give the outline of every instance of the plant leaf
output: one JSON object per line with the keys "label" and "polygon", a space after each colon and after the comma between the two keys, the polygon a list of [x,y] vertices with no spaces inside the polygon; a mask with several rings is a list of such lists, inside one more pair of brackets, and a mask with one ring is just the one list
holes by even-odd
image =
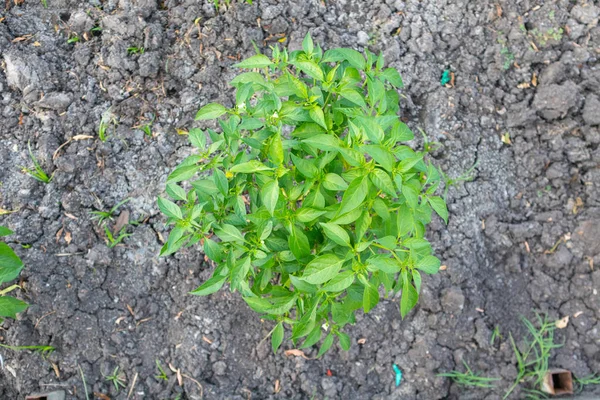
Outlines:
{"label": "plant leaf", "polygon": [[214,119],[218,118],[223,115],[227,112],[226,108],[220,104],[216,103],[209,103],[201,108],[196,115],[195,120],[207,120]]}
{"label": "plant leaf", "polygon": [[190,292],[190,294],[202,296],[208,295],[216,292],[222,287],[227,278],[226,276],[222,276],[218,275],[219,276],[214,276],[209,279],[196,289]]}
{"label": "plant leaf", "polygon": [[238,228],[232,225],[228,224],[223,224],[220,229],[215,229],[215,235],[220,238],[224,242],[238,242],[243,243],[245,239],[243,235]]}
{"label": "plant leaf", "polygon": [[352,271],[345,271],[338,274],[330,281],[320,289],[326,292],[340,292],[351,286],[355,279],[355,273]]}
{"label": "plant leaf", "polygon": [[20,272],[23,268],[23,264],[21,260],[7,244],[3,242],[0,242],[0,284],[11,281],[17,278]]}
{"label": "plant leaf", "polygon": [[163,214],[167,215],[168,217],[173,218],[179,220],[183,219],[182,211],[176,204],[169,200],[161,197],[157,200],[159,208]]}
{"label": "plant leaf", "polygon": [[0,296],[0,317],[7,318],[11,318],[15,319],[17,314],[24,311],[28,306],[28,304],[18,299],[8,296]]}
{"label": "plant leaf", "polygon": [[434,197],[429,197],[428,200],[431,206],[438,215],[444,220],[447,225],[448,222],[448,218],[449,216],[447,208],[446,203],[441,197],[437,196],[432,196]]}
{"label": "plant leaf", "polygon": [[262,68],[267,67],[273,65],[273,62],[266,56],[262,54],[257,54],[244,60],[239,63],[233,65],[234,67],[247,69],[258,68]]}
{"label": "plant leaf", "polygon": [[342,215],[353,210],[357,208],[362,204],[366,197],[368,193],[368,183],[364,176],[359,176],[352,181],[344,193],[340,207],[340,208],[337,214]]}
{"label": "plant leaf", "polygon": [[434,256],[428,255],[421,259],[416,263],[416,268],[428,274],[434,274],[438,272],[441,265],[440,259]]}
{"label": "plant leaf", "polygon": [[320,224],[324,230],[325,235],[339,245],[344,246],[351,247],[350,243],[350,239],[348,233],[342,228],[338,225],[331,223],[320,223]]}
{"label": "plant leaf", "polygon": [[279,187],[278,182],[276,179],[268,182],[264,185],[262,189],[261,194],[262,201],[265,206],[271,215],[273,215],[277,202],[279,198]]}
{"label": "plant leaf", "polygon": [[236,165],[230,168],[230,172],[235,173],[242,173],[249,174],[261,171],[269,171],[273,169],[256,160],[252,160],[247,162]]}
{"label": "plant leaf", "polygon": [[310,256],[310,246],[308,240],[306,236],[301,229],[294,227],[288,239],[288,244],[291,251],[297,260],[301,260],[306,257]]}
{"label": "plant leaf", "polygon": [[404,281],[401,297],[400,308],[401,313],[401,317],[404,318],[414,307],[417,303],[418,299],[418,294],[416,290],[410,282],[406,278]]}
{"label": "plant leaf", "polygon": [[330,349],[333,343],[334,339],[333,333],[329,333],[323,341],[323,342],[316,357],[316,359],[320,357]]}
{"label": "plant leaf", "polygon": [[274,329],[271,339],[272,349],[274,353],[276,353],[280,346],[283,340],[284,336],[284,332],[283,323],[279,322]]}
{"label": "plant leaf", "polygon": [[310,262],[309,262],[304,271],[302,278],[305,281],[312,284],[322,284],[330,280],[336,276],[341,268],[344,261],[333,254],[327,254],[317,257]]}

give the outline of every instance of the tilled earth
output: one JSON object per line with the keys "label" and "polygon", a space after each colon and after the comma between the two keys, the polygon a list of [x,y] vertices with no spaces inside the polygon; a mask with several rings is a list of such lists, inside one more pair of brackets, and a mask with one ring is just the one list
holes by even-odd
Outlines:
{"label": "tilled earth", "polygon": [[[11,212],[0,217],[16,234],[8,238],[25,262],[23,298],[32,306],[15,321],[4,321],[1,343],[12,345],[53,345],[57,350],[46,359],[38,354],[0,349],[4,364],[0,372],[0,399],[20,399],[33,392],[65,389],[68,398],[85,399],[82,374],[90,391],[117,399],[326,399],[500,399],[517,376],[516,363],[508,333],[521,343],[526,333],[519,316],[533,318],[537,311],[553,319],[570,316],[568,327],[556,331],[556,342],[565,344],[552,352],[550,367],[567,368],[580,378],[600,371],[600,71],[600,8],[591,1],[343,0],[314,1],[255,0],[253,5],[234,3],[216,12],[212,2],[195,0],[46,0],[9,0],[0,14],[0,161],[0,209]],[[210,276],[211,268],[197,249],[188,249],[168,258],[156,257],[168,233],[155,201],[173,167],[192,151],[180,129],[195,127],[194,113],[210,100],[231,104],[233,93],[227,82],[236,74],[231,64],[254,53],[253,42],[263,50],[280,42],[297,49],[307,31],[326,48],[344,46],[384,53],[388,64],[399,69],[405,80],[402,116],[443,146],[434,153],[437,163],[453,179],[475,166],[468,180],[453,185],[447,194],[451,216],[447,227],[435,220],[429,236],[446,269],[424,280],[419,306],[404,320],[400,318],[397,298],[386,299],[348,331],[354,339],[350,352],[337,349],[315,361],[316,349],[306,351],[307,358],[284,355],[290,344],[274,355],[265,337],[273,325],[258,319],[236,295],[225,290],[204,299],[185,294]],[[90,210],[107,210],[125,198],[131,198],[117,212],[128,210],[131,225],[122,244],[110,249]],[[436,374],[463,368],[462,360],[481,375],[500,378],[494,389],[463,388]],[[54,174],[50,184],[40,183],[20,172],[21,166],[29,166],[28,141],[45,169]],[[127,387],[117,391],[105,377],[118,367]],[[454,86],[440,86],[441,73],[448,68],[454,72]],[[109,140],[98,141],[98,128],[102,119],[107,123]],[[403,369],[403,381],[396,388],[392,363]],[[169,381],[158,379],[157,359],[166,370]],[[600,395],[598,386],[588,385],[583,393]],[[521,385],[510,398],[524,398]],[[151,138],[140,128],[151,123]],[[491,341],[496,326],[502,335]]]}

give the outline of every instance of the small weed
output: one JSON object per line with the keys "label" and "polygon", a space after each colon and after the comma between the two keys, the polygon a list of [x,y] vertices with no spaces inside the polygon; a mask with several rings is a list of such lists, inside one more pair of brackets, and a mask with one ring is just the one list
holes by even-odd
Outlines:
{"label": "small weed", "polygon": [[483,388],[492,388],[495,386],[492,382],[500,380],[500,378],[495,378],[479,376],[473,372],[464,360],[463,363],[467,371],[464,373],[456,371],[452,371],[447,373],[438,374],[437,376],[447,377],[452,379],[456,383],[459,385]]}
{"label": "small weed", "polygon": [[579,392],[583,391],[584,387],[588,385],[600,385],[600,375],[593,374],[586,377],[580,378],[575,377],[574,379],[579,388],[577,390],[579,394]]}
{"label": "small weed", "polygon": [[118,393],[121,387],[124,388],[126,387],[125,380],[125,376],[124,378],[123,374],[119,373],[119,368],[118,366],[112,371],[114,372],[110,375],[105,376],[105,380],[111,382],[114,386]]}
{"label": "small weed", "polygon": [[548,361],[552,350],[563,345],[554,343],[554,335],[555,323],[548,321],[546,317],[542,317],[536,314],[538,328],[536,328],[532,322],[523,317],[523,323],[526,327],[528,331],[528,336],[525,341],[525,351],[520,351],[511,334],[509,337],[517,362],[518,375],[513,384],[502,399],[506,399],[519,383],[533,381],[534,387],[540,387],[543,381],[548,368]]}
{"label": "small weed", "polygon": [[[220,1],[218,0],[213,0],[213,3],[216,10],[218,11],[220,6]],[[229,7],[231,3],[231,0],[224,0],[224,5],[225,3],[226,7]],[[253,4],[253,0],[242,0],[248,4],[252,5]]]}
{"label": "small weed", "polygon": [[144,54],[145,50],[143,47],[132,46],[127,49],[127,53],[130,55],[137,54]]}
{"label": "small weed", "polygon": [[113,248],[114,247],[122,241],[123,239],[132,235],[126,232],[127,226],[124,226],[119,232],[117,237],[115,238],[112,233],[108,227],[109,226],[105,226],[105,232],[107,240],[107,244],[109,248]]}
{"label": "small weed", "polygon": [[111,108],[108,108],[102,115],[101,121],[100,121],[98,129],[98,136],[101,141],[105,142],[108,137],[108,129],[111,125],[116,126],[119,124],[115,116],[112,112]]}
{"label": "small weed", "polygon": [[31,149],[30,143],[28,140],[28,148],[29,156],[34,165],[33,168],[22,167],[22,172],[23,172],[29,175],[33,178],[39,181],[44,183],[48,183],[52,180],[52,176],[49,177],[42,168],[39,163],[37,159],[33,153]]}
{"label": "small weed", "polygon": [[81,367],[82,366],[78,366],[82,380],[86,400],[90,400],[89,398],[89,394],[87,388],[86,379],[85,381],[85,376]]}
{"label": "small weed", "polygon": [[0,347],[9,349],[15,351],[26,351],[28,350],[39,353],[44,359],[48,357],[51,353],[55,351],[55,348],[52,346],[42,345],[20,346],[15,346],[0,344]]}
{"label": "small weed", "polygon": [[499,326],[496,326],[493,331],[491,337],[490,341],[490,345],[492,345],[495,343],[496,339],[502,339],[502,336],[500,332]]}
{"label": "small weed", "polygon": [[148,123],[141,125],[142,124],[133,127],[133,129],[139,129],[143,131],[147,136],[152,137],[152,125],[155,119],[155,118],[153,115],[152,118]]}
{"label": "small weed", "polygon": [[72,44],[76,43],[80,41],[80,37],[76,34],[72,34],[68,40],[67,41],[68,44]]}
{"label": "small weed", "polygon": [[476,176],[475,168],[477,167],[479,161],[476,161],[469,169],[459,176],[454,178],[451,178],[442,171],[440,173],[445,184],[443,196],[444,200],[447,198],[447,194],[450,188],[457,185],[461,182],[470,182],[474,180]]}
{"label": "small weed", "polygon": [[168,381],[169,378],[168,377],[165,371],[162,367],[158,359],[155,360],[158,371],[159,369],[160,374],[155,376],[156,379],[161,380]]}
{"label": "small weed", "polygon": [[41,4],[42,4],[44,8],[48,8],[47,1],[48,0],[41,0]]}
{"label": "small weed", "polygon": [[129,197],[116,204],[116,205],[108,211],[101,211],[97,210],[89,212],[93,214],[92,219],[98,220],[98,226],[102,226],[105,225],[107,220],[112,220],[117,209],[124,204],[131,200]]}
{"label": "small weed", "polygon": [[98,25],[96,25],[89,31],[94,35],[96,35],[102,32],[102,28]]}

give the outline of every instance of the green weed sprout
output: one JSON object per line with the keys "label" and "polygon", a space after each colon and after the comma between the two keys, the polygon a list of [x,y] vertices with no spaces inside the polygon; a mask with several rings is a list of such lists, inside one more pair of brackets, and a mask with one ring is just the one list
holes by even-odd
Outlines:
{"label": "green weed sprout", "polygon": [[125,381],[125,377],[121,374],[119,372],[119,368],[118,366],[112,371],[114,372],[110,375],[105,376],[105,380],[111,382],[114,386],[117,392],[119,391],[121,387],[124,388],[126,387]]}
{"label": "green weed sprout", "polygon": [[509,337],[517,362],[518,375],[514,382],[502,399],[506,399],[519,383],[533,381],[533,387],[540,387],[548,370],[548,361],[552,350],[563,345],[554,343],[554,337],[555,323],[547,320],[547,318],[536,314],[538,328],[535,327],[533,323],[523,317],[522,320],[528,331],[528,336],[525,340],[525,351],[521,352],[517,346],[511,334]]}
{"label": "green weed sprout", "polygon": [[452,371],[451,372],[438,374],[437,376],[446,377],[450,378],[456,383],[463,386],[475,387],[484,388],[492,388],[495,386],[492,382],[500,380],[500,378],[483,377],[476,374],[471,370],[467,363],[463,360],[466,372]]}
{"label": "green weed sprout", "polygon": [[167,381],[169,380],[167,375],[165,371],[161,365],[158,359],[155,360],[155,361],[158,371],[159,369],[160,374],[154,377],[157,378],[155,379]]}
{"label": "green weed sprout", "polygon": [[55,349],[53,346],[45,345],[37,345],[19,346],[15,346],[0,344],[0,347],[9,349],[15,351],[25,351],[30,350],[41,354],[43,358],[47,358],[51,353],[55,351]]}
{"label": "green weed sprout", "polygon": [[[448,213],[444,200],[435,194],[440,182],[440,173],[427,158],[427,151],[416,151],[400,143],[412,140],[415,135],[399,117],[399,88],[404,87],[401,77],[395,68],[384,68],[384,56],[342,48],[323,51],[307,34],[300,50],[289,52],[273,46],[271,58],[259,53],[234,65],[248,71],[237,75],[230,84],[236,88],[234,108],[215,103],[204,105],[195,116],[198,121],[218,119],[219,131],[190,129],[188,138],[197,151],[182,162],[167,178],[166,194],[172,199],[160,197],[157,204],[173,228],[160,254],[166,256],[184,247],[200,243],[206,256],[217,264],[212,277],[191,293],[195,295],[209,295],[219,290],[227,282],[232,291],[238,291],[251,309],[275,322],[271,334],[272,350],[277,351],[285,337],[285,328],[290,327],[293,345],[303,340],[302,347],[310,347],[322,340],[318,356],[323,355],[338,340],[342,349],[348,350],[352,340],[342,329],[355,321],[355,312],[361,308],[366,314],[379,303],[381,286],[387,294],[401,291],[400,313],[403,318],[417,305],[423,274],[434,274],[439,270],[440,260],[434,256],[424,233],[435,211],[447,223]],[[178,183],[190,182],[187,190]]]}
{"label": "green weed sprout", "polygon": [[137,54],[144,54],[145,50],[143,47],[132,46],[127,49],[127,53],[130,55]]}
{"label": "green weed sprout", "polygon": [[108,211],[102,211],[98,210],[90,211],[90,214],[93,214],[92,219],[97,220],[98,226],[104,226],[108,220],[112,221],[118,208],[132,199],[126,198],[118,203]]}
{"label": "green weed sprout", "polygon": [[113,248],[120,243],[121,243],[123,239],[132,235],[126,232],[126,226],[123,227],[118,233],[117,237],[114,237],[114,236],[108,227],[108,226],[105,225],[105,233],[107,240],[107,244],[109,248]]}
{"label": "green weed sprout", "polygon": [[30,176],[35,179],[46,184],[50,182],[52,178],[52,176],[49,177],[46,173],[42,168],[37,159],[33,153],[31,149],[30,143],[28,140],[28,150],[29,156],[34,166],[34,168],[22,167],[22,171]]}

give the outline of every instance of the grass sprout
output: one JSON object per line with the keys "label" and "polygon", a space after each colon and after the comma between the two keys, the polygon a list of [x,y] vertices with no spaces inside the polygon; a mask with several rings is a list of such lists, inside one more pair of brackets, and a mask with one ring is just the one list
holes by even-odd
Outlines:
{"label": "grass sprout", "polygon": [[453,371],[445,373],[438,374],[438,376],[446,377],[450,378],[459,385],[466,386],[484,388],[492,388],[495,386],[492,382],[500,380],[500,378],[496,378],[480,376],[473,372],[465,361],[463,361],[464,367],[465,365],[466,372]]}
{"label": "grass sprout", "polygon": [[51,175],[50,178],[42,168],[37,159],[33,153],[31,149],[30,143],[28,140],[28,150],[29,156],[34,166],[34,168],[22,167],[22,171],[38,181],[45,183],[49,183],[52,179]]}

